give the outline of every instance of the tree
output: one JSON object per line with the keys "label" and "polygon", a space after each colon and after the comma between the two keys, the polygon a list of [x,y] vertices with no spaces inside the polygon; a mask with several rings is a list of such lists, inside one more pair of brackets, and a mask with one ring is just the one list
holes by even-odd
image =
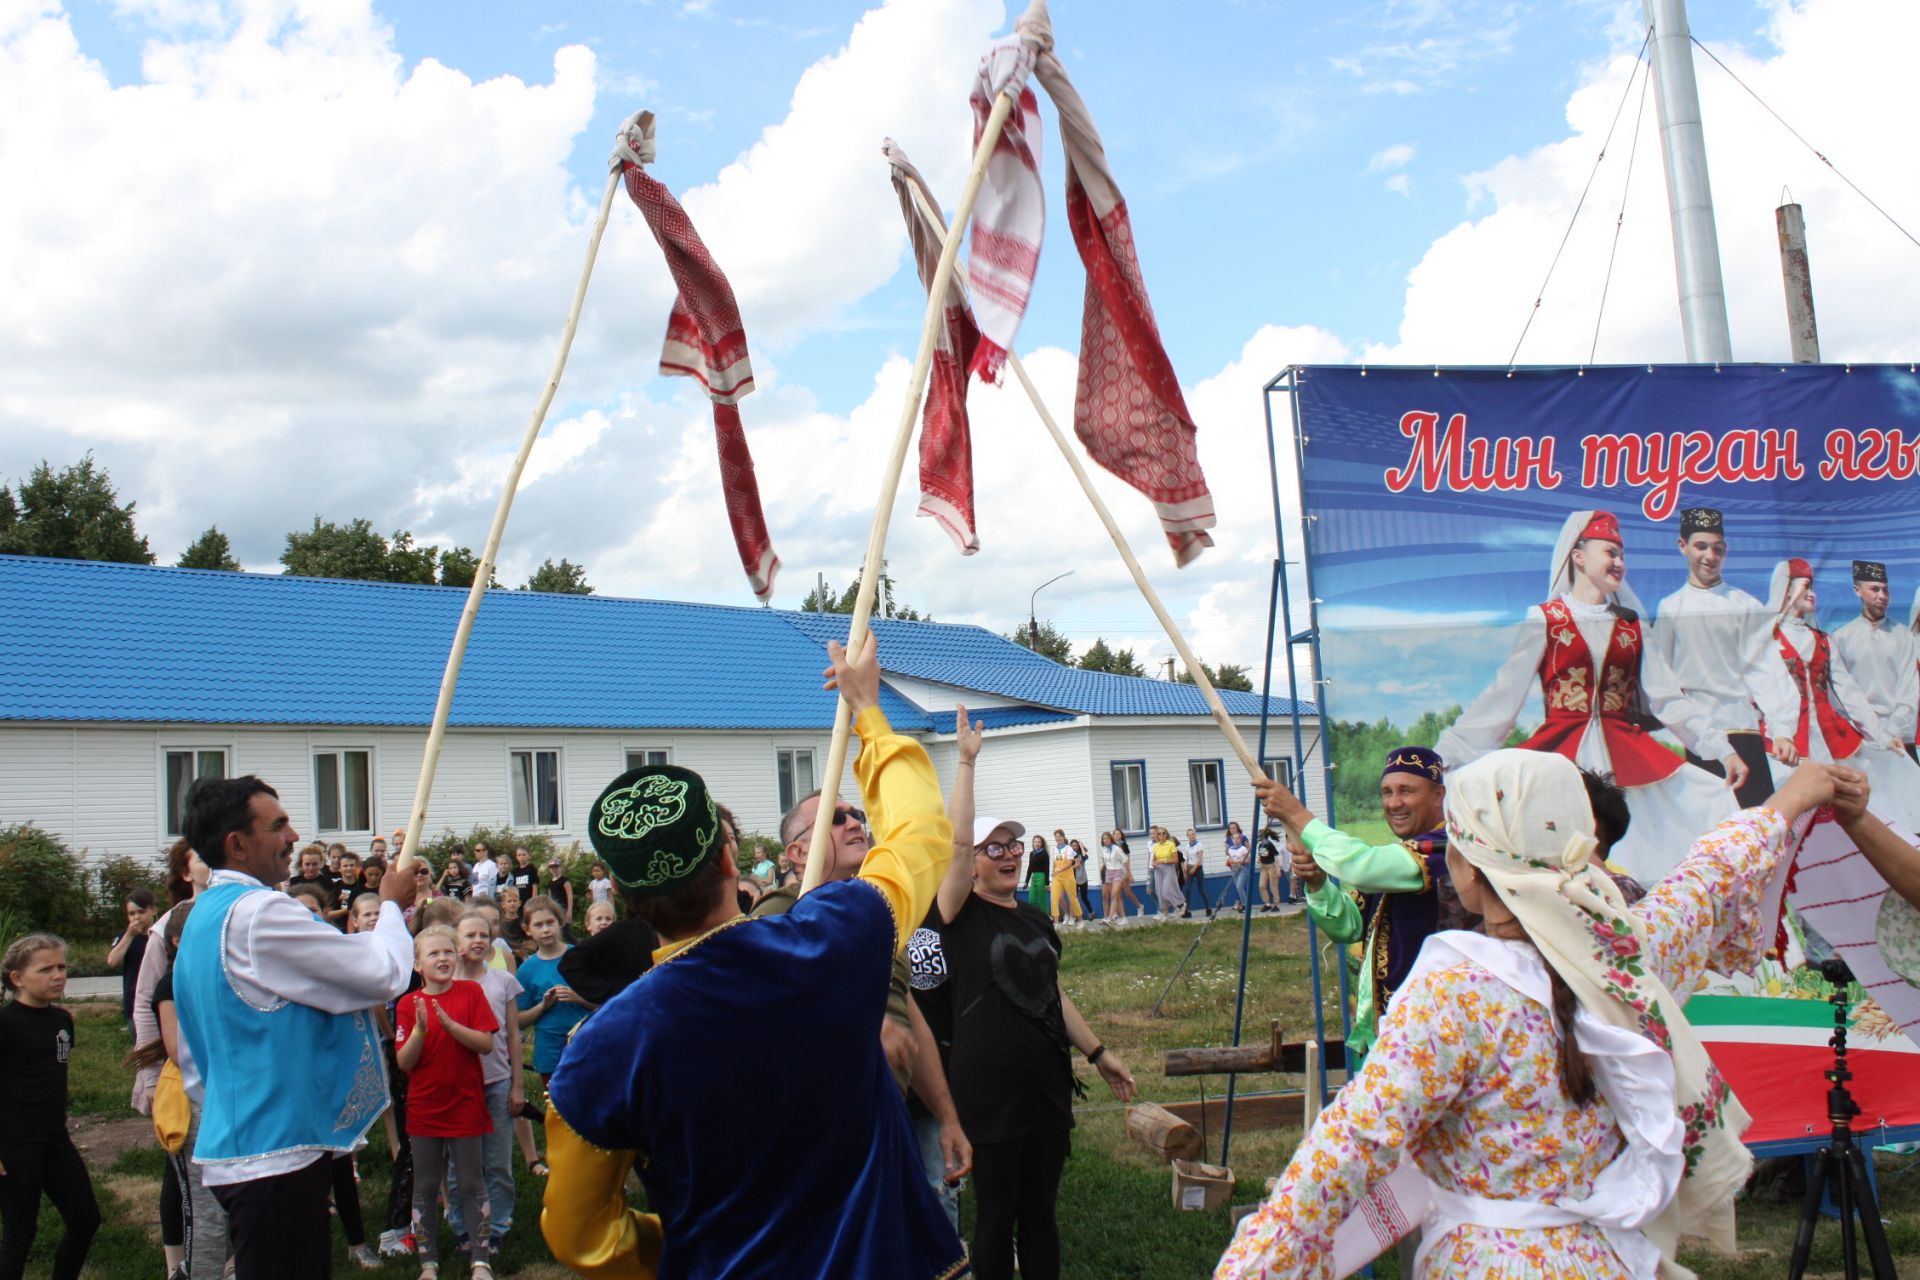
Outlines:
{"label": "tree", "polygon": [[439,556],[438,548],[428,546],[416,546],[409,531],[395,531],[390,540],[387,570],[387,581],[431,585],[435,583]]}
{"label": "tree", "polygon": [[188,547],[178,561],[178,567],[194,569],[237,571],[241,568],[240,563],[233,557],[228,537],[215,526],[211,526]]}
{"label": "tree", "polygon": [[109,474],[96,468],[90,451],[77,463],[57,472],[44,459],[18,487],[17,495],[0,485],[0,553],[151,565],[155,559],[146,540],[134,527],[135,502],[120,505]]}
{"label": "tree", "polygon": [[557,563],[548,558],[531,576],[522,590],[541,592],[588,595],[593,593],[593,588],[587,583],[583,566],[576,565],[563,558]]}
{"label": "tree", "polygon": [[1063,665],[1074,665],[1071,642],[1065,635],[1054,628],[1050,621],[1040,622],[1037,638],[1033,633],[1031,625],[1018,627],[1006,637],[1015,643],[1033,650],[1043,656]]}
{"label": "tree", "polygon": [[[1216,689],[1252,692],[1253,687],[1248,670],[1245,666],[1223,664],[1217,668],[1201,660],[1201,664]],[[1177,681],[1190,684],[1196,683],[1189,671],[1182,669],[1176,677]]]}
{"label": "tree", "polygon": [[[469,548],[461,546],[447,549],[440,554],[440,584],[449,586],[471,587],[479,568],[480,556]],[[488,586],[493,589],[498,587],[497,574],[490,572]]]}
{"label": "tree", "polygon": [[[861,583],[861,576],[857,573],[845,591],[836,595],[823,578],[802,601],[801,612],[853,614]],[[933,621],[932,616],[898,602],[895,595],[895,582],[886,570],[887,562],[883,560],[873,608],[873,615],[885,619],[909,621]]]}
{"label": "tree", "polygon": [[1101,638],[1097,638],[1081,657],[1078,664],[1082,669],[1126,676],[1144,676],[1145,672],[1131,649],[1113,649]]}
{"label": "tree", "polygon": [[388,580],[389,544],[366,519],[356,519],[344,526],[316,517],[309,531],[287,533],[286,546],[280,560],[289,575],[379,581]]}

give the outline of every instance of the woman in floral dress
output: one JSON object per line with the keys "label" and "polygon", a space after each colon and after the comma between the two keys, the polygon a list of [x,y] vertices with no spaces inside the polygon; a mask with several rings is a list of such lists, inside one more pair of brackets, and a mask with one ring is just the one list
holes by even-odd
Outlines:
{"label": "woman in floral dress", "polygon": [[1486,936],[1450,931],[1434,935],[1388,1014],[1364,1069],[1322,1114],[1260,1209],[1243,1221],[1216,1272],[1216,1280],[1344,1276],[1381,1249],[1356,1209],[1369,1197],[1423,1230],[1416,1275],[1515,1280],[1650,1280],[1684,1231],[1731,1245],[1731,1204],[1751,1161],[1737,1139],[1747,1115],[1713,1068],[1672,993],[1691,991],[1704,969],[1750,969],[1773,930],[1760,911],[1769,880],[1793,846],[1795,820],[1823,804],[1864,805],[1863,775],[1834,766],[1806,765],[1762,807],[1738,813],[1697,841],[1684,861],[1631,909],[1591,857],[1594,828],[1580,774],[1558,754],[1503,749],[1449,775],[1449,869],[1465,906],[1486,916]]}

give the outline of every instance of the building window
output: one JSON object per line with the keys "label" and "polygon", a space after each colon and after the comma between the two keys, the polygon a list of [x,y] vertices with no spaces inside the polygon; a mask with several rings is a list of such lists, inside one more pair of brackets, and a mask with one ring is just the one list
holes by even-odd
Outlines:
{"label": "building window", "polygon": [[1144,761],[1114,762],[1111,767],[1113,805],[1116,825],[1125,833],[1140,834],[1147,830],[1148,816],[1144,776],[1145,772]]}
{"label": "building window", "polygon": [[510,751],[510,781],[511,821],[516,828],[561,825],[559,751],[530,749]]}
{"label": "building window", "polygon": [[371,751],[358,749],[319,751],[314,756],[316,830],[323,834],[372,832],[373,828],[371,801]]}
{"label": "building window", "polygon": [[1263,768],[1268,778],[1292,791],[1294,781],[1292,758],[1269,758],[1263,762]]}
{"label": "building window", "polygon": [[1222,762],[1218,760],[1195,760],[1189,762],[1189,770],[1193,825],[1198,829],[1220,828],[1225,824],[1222,785]]}
{"label": "building window", "polygon": [[816,790],[813,749],[782,748],[777,750],[777,768],[780,812],[784,815],[796,805],[800,799]]}
{"label": "building window", "polygon": [[166,751],[164,776],[165,798],[165,834],[170,837],[179,836],[182,832],[186,795],[193,782],[199,779],[219,779],[227,777],[227,752],[223,749],[183,749]]}
{"label": "building window", "polygon": [[672,764],[672,754],[670,749],[647,748],[649,749],[630,749],[625,752],[626,767],[628,771],[645,767]]}

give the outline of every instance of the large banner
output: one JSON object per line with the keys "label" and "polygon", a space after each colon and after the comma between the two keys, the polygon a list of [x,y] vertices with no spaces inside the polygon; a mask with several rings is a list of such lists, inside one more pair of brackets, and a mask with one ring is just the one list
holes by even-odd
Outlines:
{"label": "large banner", "polygon": [[1338,801],[1345,819],[1376,813],[1381,752],[1402,741],[1433,745],[1454,766],[1507,744],[1561,752],[1625,786],[1632,820],[1612,859],[1649,884],[1718,818],[1766,793],[1796,758],[1840,759],[1870,772],[1878,807],[1920,830],[1920,768],[1908,756],[1920,710],[1920,377],[1911,366],[1641,366],[1574,369],[1299,368],[1296,373],[1311,563]]}

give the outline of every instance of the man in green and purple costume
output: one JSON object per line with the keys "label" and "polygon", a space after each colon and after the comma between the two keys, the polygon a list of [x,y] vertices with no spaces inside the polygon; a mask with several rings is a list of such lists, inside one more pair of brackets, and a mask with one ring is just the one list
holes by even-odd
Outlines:
{"label": "man in green and purple costume", "polygon": [[1464,923],[1448,877],[1444,823],[1444,767],[1439,755],[1426,747],[1404,746],[1389,752],[1379,784],[1384,815],[1396,841],[1374,846],[1322,823],[1284,784],[1255,784],[1267,813],[1285,825],[1291,837],[1310,857],[1295,857],[1294,870],[1308,887],[1307,912],[1338,943],[1364,942],[1355,991],[1355,1013],[1346,1042],[1352,1067],[1356,1072],[1375,1039],[1380,1016],[1413,965],[1426,938],[1441,927],[1444,897],[1450,928]]}

